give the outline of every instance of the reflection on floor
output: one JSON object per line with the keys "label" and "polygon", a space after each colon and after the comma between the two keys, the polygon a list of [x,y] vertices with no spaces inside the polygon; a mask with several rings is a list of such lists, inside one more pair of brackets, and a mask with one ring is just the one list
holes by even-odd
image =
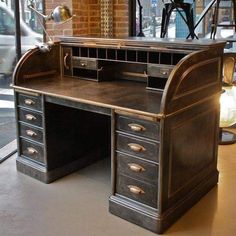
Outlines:
{"label": "reflection on floor", "polygon": [[[123,235],[134,236],[150,236],[155,234],[108,213],[108,197],[110,193],[110,160],[106,159],[74,173],[55,182],[47,185],[17,172],[15,166],[15,162],[16,154],[0,165],[0,236],[24,236],[28,235],[39,236],[106,236],[119,236]],[[218,168],[220,172],[219,185],[213,189],[172,226],[166,231],[164,235],[181,236],[235,236],[236,228],[235,220],[236,216],[236,154],[236,144],[233,145],[219,146]]]}

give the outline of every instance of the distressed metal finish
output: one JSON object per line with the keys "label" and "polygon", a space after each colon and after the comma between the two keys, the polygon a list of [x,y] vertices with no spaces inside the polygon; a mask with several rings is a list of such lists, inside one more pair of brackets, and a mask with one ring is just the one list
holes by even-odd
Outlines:
{"label": "distressed metal finish", "polygon": [[18,148],[17,169],[26,174],[47,183],[63,176],[106,156],[111,156],[111,195],[109,199],[109,212],[157,233],[161,233],[218,183],[217,159],[219,116],[219,98],[221,93],[222,63],[224,43],[215,41],[156,40],[131,38],[125,39],[76,38],[66,37],[63,42],[52,47],[51,52],[41,53],[36,48],[26,53],[19,62],[14,73],[13,86],[17,95],[16,99],[18,130]]}

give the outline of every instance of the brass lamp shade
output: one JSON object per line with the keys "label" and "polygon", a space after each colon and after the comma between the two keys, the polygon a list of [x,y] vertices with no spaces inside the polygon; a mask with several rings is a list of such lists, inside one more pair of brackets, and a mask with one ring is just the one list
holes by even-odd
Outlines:
{"label": "brass lamp shade", "polygon": [[[72,19],[73,16],[67,6],[61,5],[57,6],[49,15],[45,15],[40,12],[36,9],[35,10],[32,0],[29,2],[28,8],[35,12],[37,17],[40,16],[46,21],[52,20],[57,23],[64,22],[66,22]],[[47,36],[49,38],[49,42],[40,44],[41,45],[37,45],[40,51],[44,53],[48,52],[50,51],[52,46],[54,43],[47,31],[43,23],[39,20],[39,22],[44,32]]]}
{"label": "brass lamp shade", "polygon": [[69,20],[73,17],[68,7],[63,5],[64,6],[58,6],[53,10],[49,19],[55,20],[53,21],[57,23],[64,22],[65,22]]}
{"label": "brass lamp shade", "polygon": [[32,10],[40,16],[44,18],[47,21],[52,20],[57,23],[64,22],[65,22],[72,19],[73,15],[71,14],[70,10],[67,6],[63,5],[60,5],[55,8],[49,15],[45,15],[40,12],[34,8],[33,4],[29,4],[28,7],[28,8]]}

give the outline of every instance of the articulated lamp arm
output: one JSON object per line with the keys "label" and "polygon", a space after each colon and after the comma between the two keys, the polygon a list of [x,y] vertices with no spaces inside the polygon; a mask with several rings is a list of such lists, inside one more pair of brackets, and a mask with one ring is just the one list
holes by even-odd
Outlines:
{"label": "articulated lamp arm", "polygon": [[74,15],[72,15],[68,7],[63,5],[57,6],[49,15],[45,15],[40,12],[34,7],[33,0],[29,0],[27,5],[29,9],[35,12],[41,26],[44,32],[47,36],[49,39],[50,40],[46,43],[45,43],[38,45],[39,50],[42,52],[47,52],[51,50],[51,47],[54,43],[52,39],[49,34],[45,28],[43,23],[40,18],[41,17],[46,21],[52,20],[57,23],[64,23],[72,19]]}

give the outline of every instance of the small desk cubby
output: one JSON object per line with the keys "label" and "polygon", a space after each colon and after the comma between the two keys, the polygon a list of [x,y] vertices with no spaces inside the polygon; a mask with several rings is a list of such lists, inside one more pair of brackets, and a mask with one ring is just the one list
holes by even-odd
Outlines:
{"label": "small desk cubby", "polygon": [[176,220],[212,188],[218,183],[217,157],[219,122],[219,99],[221,92],[222,59],[225,42],[205,40],[177,40],[136,38],[118,39],[63,37],[60,42],[54,44],[49,52],[41,52],[37,47],[27,52],[16,66],[13,78],[13,87],[15,91],[18,134],[18,145],[17,170],[45,183],[50,183],[61,177],[107,156],[111,159],[111,195],[109,199],[109,212],[156,233],[162,233]]}
{"label": "small desk cubby", "polygon": [[190,49],[175,50],[174,51],[167,48],[143,47],[127,47],[117,48],[117,45],[108,45],[112,48],[105,48],[104,45],[96,45],[96,47],[88,47],[85,45],[69,47],[66,46],[62,49],[64,69],[64,74],[68,76],[76,77],[83,79],[98,81],[103,81],[109,79],[119,79],[123,78],[129,80],[140,80],[146,83],[146,89],[160,90],[163,91],[167,80],[174,66],[184,57],[194,51]]}

